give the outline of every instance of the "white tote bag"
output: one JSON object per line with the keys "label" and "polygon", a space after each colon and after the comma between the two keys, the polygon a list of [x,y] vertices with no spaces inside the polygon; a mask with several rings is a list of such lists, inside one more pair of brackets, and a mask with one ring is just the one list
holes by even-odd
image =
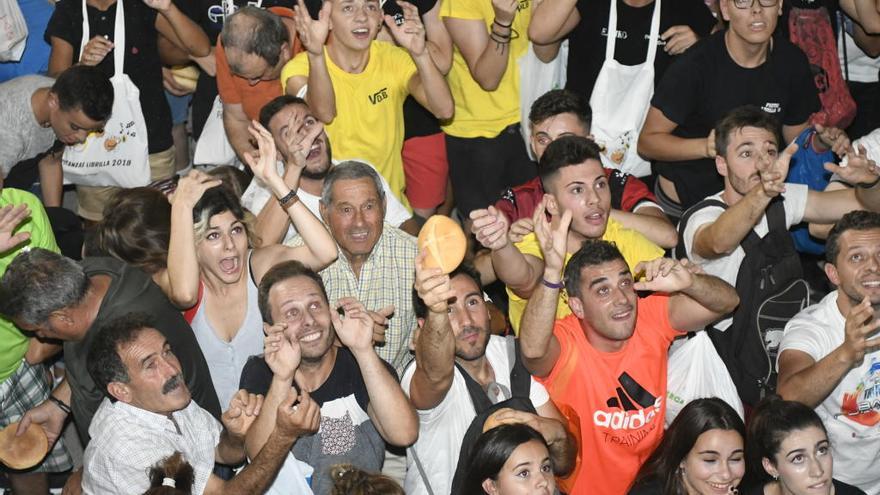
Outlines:
{"label": "white tote bag", "polygon": [[[123,72],[125,48],[125,33],[123,0],[117,0],[114,33],[114,47],[113,51],[114,75],[110,80],[114,91],[112,114],[105,126],[104,133],[91,133],[83,144],[65,147],[62,164],[65,179],[71,183],[90,186],[114,186],[126,188],[145,186],[150,183],[150,173],[147,132],[139,98],[139,90]],[[90,33],[85,0],[82,0],[83,34],[80,50],[81,57]]]}
{"label": "white tote bag", "polygon": [[556,89],[564,88],[567,80],[568,40],[566,39],[561,44],[556,58],[548,63],[542,62],[534,52],[533,44],[529,41],[527,51],[517,60],[519,69],[520,83],[520,111],[521,115],[520,128],[529,155],[532,160],[536,160],[531,148],[530,137],[530,123],[528,116],[534,101],[547,92]]}
{"label": "white tote bag", "polygon": [[223,106],[219,96],[217,96],[196,145],[193,161],[194,165],[233,165],[236,161],[236,155],[228,139],[223,122]]}
{"label": "white tote bag", "polygon": [[611,0],[605,60],[596,81],[590,100],[593,116],[592,132],[597,142],[603,149],[601,158],[605,167],[614,168],[639,177],[650,175],[650,163],[637,154],[638,137],[643,125],[654,89],[654,64],[658,43],[660,23],[661,0],[655,0],[651,26],[647,59],[643,64],[632,66],[622,65],[614,59],[615,47],[617,36],[617,0]]}
{"label": "white tote bag", "polygon": [[694,399],[716,397],[722,399],[737,411],[741,418],[744,418],[744,409],[734,384],[727,369],[705,331],[700,331],[675,350],[669,358],[667,376],[667,405],[665,419],[667,427],[685,406]]}
{"label": "white tote bag", "polygon": [[19,62],[25,49],[28,35],[28,31],[27,26],[20,8],[16,0],[0,0],[0,62]]}

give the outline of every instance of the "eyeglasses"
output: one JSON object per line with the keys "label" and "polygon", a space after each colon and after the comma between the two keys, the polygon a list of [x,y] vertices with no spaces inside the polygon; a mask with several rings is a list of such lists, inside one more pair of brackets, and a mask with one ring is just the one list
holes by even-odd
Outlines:
{"label": "eyeglasses", "polygon": [[732,0],[735,7],[739,9],[748,9],[752,7],[756,1],[758,2],[761,7],[773,7],[778,4],[779,0]]}

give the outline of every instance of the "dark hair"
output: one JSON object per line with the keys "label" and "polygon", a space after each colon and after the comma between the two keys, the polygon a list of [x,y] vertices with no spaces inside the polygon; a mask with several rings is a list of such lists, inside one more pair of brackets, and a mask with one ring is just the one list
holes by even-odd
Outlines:
{"label": "dark hair", "polygon": [[746,127],[751,127],[765,130],[771,133],[776,141],[778,147],[784,142],[781,131],[781,127],[778,120],[769,114],[752,105],[745,105],[737,108],[731,111],[715,125],[715,140],[716,152],[718,156],[725,156],[730,139],[731,134]]}
{"label": "dark hair", "polygon": [[33,248],[28,251],[22,251],[11,262],[0,280],[0,313],[12,320],[19,320],[24,323],[35,326],[45,324],[53,312],[75,306],[82,302],[90,286],[90,282],[82,267],[74,261],[57,253],[40,248]]}
{"label": "dark hair", "polygon": [[307,102],[303,99],[296,96],[284,94],[273,99],[264,105],[261,109],[259,115],[259,121],[261,125],[267,129],[269,128],[269,123],[275,115],[285,108],[290,105],[299,104],[308,107]]}
{"label": "dark hair", "polygon": [[745,440],[745,429],[743,421],[735,410],[720,398],[703,398],[693,400],[683,408],[665,433],[661,442],[639,471],[635,483],[658,482],[662,486],[662,495],[678,495],[687,493],[678,467],[682,461],[694,447],[700,435],[714,429],[737,431]]}
{"label": "dark hair", "polygon": [[[165,458],[150,469],[149,477],[150,479],[150,488],[142,495],[191,495],[194,481],[194,472],[193,468],[183,457],[181,452],[177,451],[170,456]],[[163,485],[165,478],[173,479],[174,487]]]}
{"label": "dark hair", "polygon": [[880,229],[880,213],[861,210],[856,210],[848,213],[838,220],[829,232],[826,242],[826,261],[834,265],[838,257],[840,248],[839,241],[841,235],[847,231],[851,230],[860,231]]}
{"label": "dark hair", "polygon": [[582,136],[566,135],[555,140],[548,145],[540,160],[538,171],[544,189],[547,190],[547,181],[556,174],[560,169],[568,166],[579,165],[589,160],[596,160],[601,166],[599,146],[591,140]]}
{"label": "dark hair", "polygon": [[615,243],[599,239],[586,239],[578,251],[574,253],[564,269],[564,284],[569,297],[580,297],[581,293],[580,288],[582,271],[584,267],[597,265],[616,260],[622,260],[626,265],[626,260],[617,247]]}
{"label": "dark hair", "polygon": [[88,372],[95,384],[112,402],[116,400],[107,390],[108,385],[113,382],[128,383],[130,379],[128,371],[119,354],[119,348],[136,340],[143,330],[154,327],[151,316],[142,312],[132,312],[112,319],[101,324],[92,343],[87,355],[87,366]]}
{"label": "dark hair", "polygon": [[135,266],[151,275],[167,267],[167,260],[170,238],[171,206],[164,194],[156,189],[145,187],[119,190],[104,208],[104,216],[87,238],[84,248],[85,256],[110,256]]}
{"label": "dark hair", "polygon": [[762,459],[766,457],[772,464],[776,464],[775,456],[780,452],[781,444],[790,433],[794,431],[815,427],[821,430],[827,435],[826,429],[821,419],[813,409],[799,402],[783,400],[779,395],[771,395],[764,398],[755,408],[748,427],[747,440],[747,473],[746,486],[763,485],[772,479],[763,467]]}
{"label": "dark hair", "polygon": [[102,70],[94,66],[74,65],[61,73],[55,81],[51,89],[58,99],[59,107],[64,111],[81,110],[91,120],[101,122],[108,120],[112,112],[114,97],[113,87],[109,79]]}
{"label": "dark hair", "polygon": [[[263,9],[248,5],[239,9],[225,20],[220,36],[222,45],[227,52],[231,48],[235,48],[247,54],[254,54],[266,61],[269,66],[274,67],[279,63],[282,45],[290,42],[290,35],[280,16]],[[239,68],[230,62],[230,67],[233,73],[239,72]]]}
{"label": "dark hair", "polygon": [[259,238],[256,233],[254,216],[242,206],[239,197],[235,193],[231,186],[224,183],[206,190],[198,202],[194,206],[192,211],[195,235],[197,243],[204,239],[210,227],[210,219],[214,216],[228,211],[245,226],[250,247],[260,245]]}
{"label": "dark hair", "polygon": [[537,440],[546,446],[546,442],[541,434],[526,424],[506,424],[491,429],[481,434],[474,445],[469,462],[465,465],[470,466],[464,478],[463,488],[460,493],[471,495],[485,493],[481,483],[487,479],[497,479],[499,472],[517,447],[530,441]]}
{"label": "dark hair", "polygon": [[263,321],[271,325],[274,324],[271,314],[271,310],[269,300],[269,294],[273,286],[278,283],[296,277],[303,276],[308,278],[317,284],[325,301],[329,302],[324,284],[322,278],[317,273],[300,262],[295,260],[289,260],[275,265],[267,271],[260,282],[258,290],[258,304]]}
{"label": "dark hair", "polygon": [[[469,277],[476,285],[480,293],[484,292],[479,273],[473,265],[466,261],[464,261],[449,274],[450,280],[459,275]],[[412,292],[412,299],[414,311],[417,318],[426,318],[428,311],[428,309],[423,300],[418,295],[417,291],[413,287]]]}
{"label": "dark hair", "polygon": [[389,477],[381,474],[368,473],[349,464],[341,464],[331,467],[330,473],[333,484],[331,495],[405,495],[404,491],[396,481]]}
{"label": "dark hair", "polygon": [[551,117],[566,113],[571,113],[576,116],[586,131],[589,132],[592,124],[592,111],[588,100],[583,94],[573,91],[565,89],[555,89],[546,93],[535,100],[531,107],[528,118],[532,126],[537,125]]}
{"label": "dark hair", "polygon": [[240,199],[247,189],[250,183],[251,179],[245,172],[233,166],[227,165],[223,165],[211,169],[207,171],[207,175],[222,181],[224,186],[228,188]]}

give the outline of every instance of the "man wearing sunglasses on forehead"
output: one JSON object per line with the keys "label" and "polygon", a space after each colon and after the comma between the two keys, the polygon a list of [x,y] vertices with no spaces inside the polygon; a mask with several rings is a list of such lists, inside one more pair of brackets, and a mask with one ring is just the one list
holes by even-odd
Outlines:
{"label": "man wearing sunglasses on forehead", "polygon": [[[719,0],[720,14],[729,23],[727,28],[703,40],[687,52],[670,67],[656,89],[639,141],[638,150],[641,155],[654,160],[654,172],[660,175],[656,192],[661,204],[668,214],[675,217],[704,197],[722,189],[721,177],[716,172],[713,126],[732,109],[744,105],[754,105],[776,118],[783,127],[784,141],[790,142],[809,125],[809,116],[820,108],[817,92],[807,58],[801,50],[785,39],[772,37],[783,8],[781,0]],[[839,129],[823,128],[813,143],[817,151],[845,148],[846,136]]]}

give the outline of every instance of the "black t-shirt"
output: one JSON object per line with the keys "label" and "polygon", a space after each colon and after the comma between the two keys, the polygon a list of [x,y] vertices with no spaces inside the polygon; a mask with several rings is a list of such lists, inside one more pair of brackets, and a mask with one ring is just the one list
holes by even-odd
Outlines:
{"label": "black t-shirt", "polygon": [[156,329],[165,336],[179,361],[185,381],[195,402],[219,419],[221,410],[207,364],[193,332],[179,310],[173,306],[158,286],[143,272],[114,258],[84,258],[82,265],[87,276],[105,275],[111,278],[110,285],[103,299],[94,323],[82,341],[66,341],[63,346],[65,365],[72,392],[71,408],[80,438],[87,442],[89,425],[104,396],[94,383],[87,371],[87,354],[101,324],[117,317],[133,312],[141,312],[149,314]]}
{"label": "black t-shirt", "polygon": [[[865,492],[858,488],[834,479],[832,481],[835,491],[835,495],[865,495]],[[745,495],[764,495],[764,488],[763,484],[758,486],[754,486],[742,492]]]}
{"label": "black t-shirt", "polygon": [[[173,143],[171,133],[172,121],[169,107],[165,96],[157,42],[158,32],[155,28],[157,11],[147,6],[140,0],[125,2],[124,8],[126,45],[123,71],[139,90],[141,106],[147,129],[149,153],[155,153],[167,150]],[[57,37],[69,43],[73,48],[73,64],[79,60],[82,35],[82,3],[78,0],[59,0],[44,32],[44,39],[51,44],[51,37]],[[90,31],[89,40],[95,36],[106,36],[110,41],[114,40],[116,5],[114,2],[105,12],[91,6],[87,7]],[[111,51],[98,66],[109,78],[114,74],[114,51]]]}
{"label": "black t-shirt", "polygon": [[[654,93],[652,105],[662,111],[667,118],[679,125],[672,134],[684,138],[706,138],[718,121],[735,108],[751,104],[778,118],[782,125],[798,125],[806,122],[810,115],[821,108],[808,61],[803,52],[787,40],[776,39],[766,62],[757,68],[748,69],[740,66],[729,56],[724,39],[725,31],[721,31],[698,43],[670,66]],[[687,208],[723,188],[723,182],[717,173],[714,160],[701,159],[675,162],[654,162],[654,172],[674,182],[683,207]]]}
{"label": "black t-shirt", "polygon": [[[292,450],[297,459],[310,465],[315,469],[311,486],[315,494],[331,493],[332,481],[329,477],[329,470],[335,464],[348,463],[366,471],[377,472],[381,469],[384,458],[385,443],[366,413],[370,400],[360,369],[352,353],[345,346],[337,349],[336,361],[326,381],[309,395],[321,407],[321,422],[319,431],[315,434],[298,439]],[[264,395],[268,392],[273,375],[263,356],[250,356],[242,372],[240,387],[251,393]],[[383,361],[390,373],[396,378],[395,369]]]}
{"label": "black t-shirt", "polygon": [[[581,20],[569,35],[569,47],[567,89],[577,91],[590,97],[597,77],[604,62],[610,7],[609,0],[578,0],[577,7]],[[630,7],[622,0],[617,0],[617,21],[618,37],[615,47],[615,60],[625,65],[638,65],[646,61],[651,23],[654,6],[653,2],[643,7]],[[674,25],[688,25],[701,38],[709,35],[716,21],[702,0],[666,0],[661,2],[660,35]],[[666,42],[659,40],[655,62],[655,85],[675,57],[668,55],[663,49]]]}

